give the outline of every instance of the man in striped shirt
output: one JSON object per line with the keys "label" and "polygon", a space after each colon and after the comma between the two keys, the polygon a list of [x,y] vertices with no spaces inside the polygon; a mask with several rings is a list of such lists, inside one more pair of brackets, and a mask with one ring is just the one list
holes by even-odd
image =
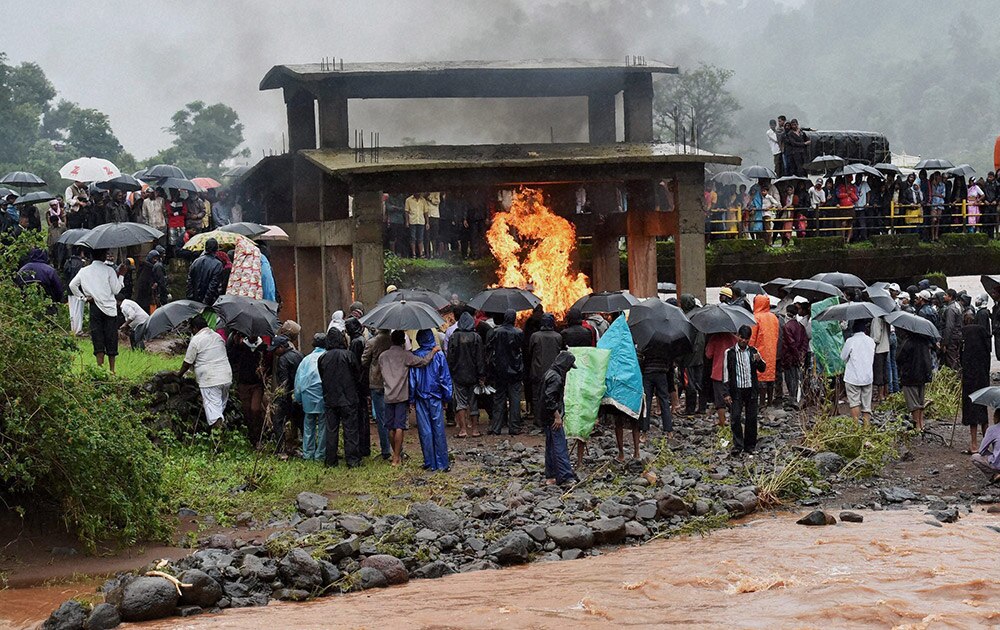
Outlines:
{"label": "man in striped shirt", "polygon": [[751,327],[744,325],[738,330],[738,343],[725,352],[723,382],[726,391],[724,402],[731,407],[730,424],[733,436],[733,447],[730,455],[734,456],[742,452],[752,455],[756,447],[757,437],[757,410],[758,372],[766,371],[766,364],[756,349],[748,344],[752,335]]}

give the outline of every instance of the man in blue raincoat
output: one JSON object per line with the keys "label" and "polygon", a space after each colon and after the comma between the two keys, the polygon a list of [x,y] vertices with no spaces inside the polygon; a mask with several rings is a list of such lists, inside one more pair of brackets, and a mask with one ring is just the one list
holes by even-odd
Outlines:
{"label": "man in blue raincoat", "polygon": [[326,350],[326,335],[321,332],[313,336],[313,352],[303,358],[296,372],[293,392],[294,400],[302,406],[304,414],[303,439],[302,451],[304,460],[324,461],[326,446],[326,426],[323,412],[325,406],[322,383],[318,368],[318,361]]}
{"label": "man in blue raincoat", "polygon": [[[423,469],[438,470],[446,472],[450,470],[443,412],[443,402],[452,399],[452,381],[446,358],[443,353],[436,353],[428,365],[410,369],[409,376],[410,401],[415,407],[418,432],[424,459]],[[435,338],[431,330],[425,329],[417,333],[418,349],[412,352],[417,356],[422,358],[435,350]]]}

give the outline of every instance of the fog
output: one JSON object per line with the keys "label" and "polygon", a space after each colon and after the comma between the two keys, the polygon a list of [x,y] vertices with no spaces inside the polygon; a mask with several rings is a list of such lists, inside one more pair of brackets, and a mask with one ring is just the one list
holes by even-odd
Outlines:
{"label": "fog", "polygon": [[[105,111],[125,148],[142,159],[171,142],[164,130],[171,114],[192,100],[221,101],[235,107],[245,125],[246,144],[257,160],[263,151],[280,150],[285,123],[281,91],[259,92],[258,82],[273,65],[320,61],[324,57],[344,58],[348,62],[581,57],[617,60],[634,53],[690,69],[703,61],[736,71],[730,87],[744,108],[734,115],[741,133],[718,148],[766,161],[766,119],[783,113],[815,128],[881,131],[888,135],[893,151],[972,162],[982,173],[990,167],[993,141],[999,129],[997,43],[991,34],[996,6],[992,1],[884,0],[791,1],[763,0],[615,0],[580,2],[509,0],[444,0],[440,1],[248,0],[135,2],[106,0],[100,10],[71,11],[64,2],[18,3],[17,11],[5,12],[2,48],[13,62],[38,61],[63,98]],[[397,144],[405,137],[443,142],[583,140],[586,110],[580,98],[535,106],[516,101],[360,102],[351,104],[352,127],[380,130],[383,145]]]}

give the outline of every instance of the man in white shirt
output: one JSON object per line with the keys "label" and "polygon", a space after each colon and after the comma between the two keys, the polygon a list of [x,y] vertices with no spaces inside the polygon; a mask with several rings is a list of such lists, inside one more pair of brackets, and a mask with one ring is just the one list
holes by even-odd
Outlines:
{"label": "man in white shirt", "polygon": [[150,316],[140,305],[132,300],[125,299],[119,294],[118,299],[119,308],[124,320],[120,330],[129,332],[130,344],[133,350],[145,350],[144,338],[146,326]]}
{"label": "man in white shirt", "polygon": [[90,333],[95,357],[99,367],[103,367],[107,355],[111,373],[115,373],[115,358],[118,353],[118,310],[116,296],[122,289],[124,285],[122,277],[126,271],[124,263],[116,271],[113,265],[113,258],[108,261],[108,253],[104,250],[94,250],[92,263],[79,271],[70,283],[70,292],[76,297],[90,303]]}
{"label": "man in white shirt", "polygon": [[866,334],[868,324],[867,320],[856,320],[853,325],[854,334],[846,340],[841,353],[841,357],[845,362],[844,380],[846,389],[848,403],[851,409],[851,415],[857,421],[863,413],[865,426],[869,425],[872,403],[873,365],[875,357],[876,344],[874,340]]}
{"label": "man in white shirt", "polygon": [[193,367],[196,380],[200,388],[207,422],[211,428],[223,418],[232,382],[232,371],[227,354],[225,343],[220,335],[208,327],[204,318],[199,315],[190,320],[192,336],[178,375],[183,377],[186,372]]}
{"label": "man in white shirt", "polygon": [[783,163],[782,150],[778,136],[779,131],[777,127],[777,121],[772,118],[769,122],[769,128],[766,133],[769,146],[773,157],[774,169],[775,173],[780,178],[783,174]]}

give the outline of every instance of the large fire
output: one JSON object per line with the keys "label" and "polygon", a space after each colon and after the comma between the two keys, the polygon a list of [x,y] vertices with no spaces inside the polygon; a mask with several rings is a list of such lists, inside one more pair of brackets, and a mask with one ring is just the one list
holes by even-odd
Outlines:
{"label": "large fire", "polygon": [[555,214],[544,204],[542,192],[536,189],[522,188],[514,194],[510,211],[497,213],[487,234],[489,246],[498,263],[498,286],[529,288],[540,298],[545,311],[562,318],[576,300],[590,292],[588,278],[584,273],[571,274],[571,254],[575,247],[575,228],[569,221]]}

